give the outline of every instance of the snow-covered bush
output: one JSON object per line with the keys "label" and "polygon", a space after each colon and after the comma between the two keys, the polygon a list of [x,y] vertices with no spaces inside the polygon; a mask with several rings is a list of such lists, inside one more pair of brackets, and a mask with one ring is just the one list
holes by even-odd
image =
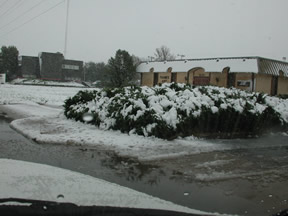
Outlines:
{"label": "snow-covered bush", "polygon": [[106,130],[111,129],[127,133],[135,133],[139,135],[150,136],[154,136],[166,139],[172,139],[180,136],[184,137],[193,135],[197,136],[224,137],[233,137],[259,134],[269,129],[275,129],[286,130],[288,121],[288,100],[273,97],[260,93],[251,93],[235,89],[231,89],[209,86],[193,87],[189,85],[172,83],[153,87],[130,87],[110,89],[105,89],[97,91],[81,91],[73,97],[66,100],[64,105],[66,117],[84,122],[83,115],[91,114],[91,119],[87,122]]}
{"label": "snow-covered bush", "polygon": [[[64,109],[64,113],[68,118],[72,118],[76,120],[77,121],[84,121],[83,119],[83,115],[89,111],[89,108],[87,107],[87,103],[92,101],[96,96],[97,92],[96,90],[92,91],[80,91],[73,97],[66,100],[65,99]],[[74,109],[71,107],[78,107],[78,109]]]}

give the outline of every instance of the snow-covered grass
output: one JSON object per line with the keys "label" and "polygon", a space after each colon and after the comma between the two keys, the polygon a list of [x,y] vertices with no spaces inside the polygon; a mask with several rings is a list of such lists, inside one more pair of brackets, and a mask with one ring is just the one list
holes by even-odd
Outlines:
{"label": "snow-covered grass", "polygon": [[36,103],[41,104],[45,104],[55,106],[62,106],[67,98],[74,95],[83,88],[69,87],[70,88],[64,87],[33,86],[19,85],[2,84],[0,87],[0,104],[30,103],[34,104]]}
{"label": "snow-covered grass", "polygon": [[37,79],[33,79],[17,78],[10,82],[13,84],[17,84],[32,85],[57,86],[75,87],[85,87],[81,83],[73,81],[62,82],[60,81],[53,81]]}
{"label": "snow-covered grass", "polygon": [[[230,89],[210,86],[193,88],[189,85],[171,83],[173,84],[165,84],[151,88],[147,87],[130,87],[114,89],[105,89],[98,91],[82,91],[65,102],[65,115],[69,118],[84,122],[85,121],[95,125],[102,129],[107,130],[111,129],[133,134],[148,136],[155,136],[160,138],[171,139],[193,135],[210,134],[220,136],[224,133],[234,136],[246,134],[257,134],[273,127],[283,128],[287,127],[288,119],[288,100],[284,100],[259,93],[251,93],[235,89]],[[89,113],[91,118],[83,118],[83,114],[87,117]]]}

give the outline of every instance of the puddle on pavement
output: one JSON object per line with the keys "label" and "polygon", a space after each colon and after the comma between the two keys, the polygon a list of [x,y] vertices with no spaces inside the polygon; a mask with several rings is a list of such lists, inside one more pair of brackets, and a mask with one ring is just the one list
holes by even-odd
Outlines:
{"label": "puddle on pavement", "polygon": [[[188,207],[205,211],[245,215],[268,215],[281,209],[288,208],[286,188],[288,181],[287,177],[288,153],[287,147],[280,148],[256,149],[245,150],[245,149],[218,152],[204,153],[187,157],[183,157],[178,159],[155,161],[152,163],[141,163],[134,159],[117,156],[114,152],[100,151],[92,147],[57,145],[41,145],[28,140],[10,128],[7,119],[0,117],[0,157],[41,163],[68,169],[99,178],[112,182]],[[213,174],[226,173],[248,172],[252,169],[259,171],[276,169],[284,173],[267,173],[263,172],[254,176],[248,176],[213,180]],[[205,174],[212,179],[208,181],[200,181],[194,178],[198,175]]]}

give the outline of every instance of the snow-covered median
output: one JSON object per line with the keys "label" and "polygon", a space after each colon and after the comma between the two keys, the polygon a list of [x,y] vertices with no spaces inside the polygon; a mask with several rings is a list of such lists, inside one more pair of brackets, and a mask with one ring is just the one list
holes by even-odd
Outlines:
{"label": "snow-covered median", "polygon": [[[237,145],[231,141],[231,143],[215,143],[215,141],[196,138],[192,136],[184,138],[178,138],[169,141],[154,137],[146,137],[135,134],[126,134],[119,131],[106,130],[102,130],[92,125],[68,119],[63,115],[64,111],[62,105],[67,98],[75,95],[80,90],[77,88],[67,88],[35,86],[19,86],[6,84],[0,86],[0,111],[15,119],[11,124],[12,127],[27,137],[39,143],[47,143],[72,145],[86,145],[92,148],[99,148],[113,151],[121,156],[127,156],[136,158],[141,161],[183,156],[192,154],[237,148],[247,148],[247,146],[241,146]],[[47,102],[43,105],[38,104],[42,99]],[[287,108],[286,102],[283,109]]]}
{"label": "snow-covered median", "polygon": [[[80,90],[77,88],[66,88],[35,86],[22,86],[5,84],[7,85],[0,85],[0,113],[6,113],[9,117],[17,119],[11,122],[11,126],[25,136],[40,143],[46,143],[74,145],[87,145],[93,148],[107,149],[115,152],[121,156],[127,156],[137,158],[140,160],[149,160],[186,155],[209,151],[225,149],[230,147],[219,145],[215,145],[207,141],[190,137],[168,141],[152,137],[145,137],[131,134],[131,135],[121,133],[120,131],[103,130],[95,128],[95,126],[69,120],[63,114],[64,111],[62,105],[67,98],[75,95]],[[46,104],[38,105],[42,100],[46,100]]]}
{"label": "snow-covered median", "polygon": [[142,193],[106,181],[82,174],[63,169],[45,165],[21,161],[5,159],[0,159],[0,187],[1,189],[0,198],[17,198],[38,200],[62,202],[69,202],[77,205],[88,206],[94,205],[101,206],[123,207],[136,208],[168,210],[182,212],[205,215],[220,215],[218,214],[207,213],[200,211],[191,209]]}
{"label": "snow-covered median", "polygon": [[[0,112],[7,113],[9,117],[16,119],[11,124],[12,127],[27,137],[39,143],[48,143],[74,145],[87,145],[93,148],[99,148],[114,151],[121,156],[127,156],[136,158],[143,161],[187,155],[220,150],[225,150],[233,148],[241,148],[241,146],[224,143],[216,143],[212,140],[199,139],[192,136],[184,138],[178,138],[169,141],[154,137],[146,137],[131,133],[126,134],[119,131],[105,130],[100,129],[92,125],[68,119],[64,116],[63,104],[66,99],[75,95],[81,89],[77,88],[64,88],[36,86],[20,86],[5,84],[7,85],[0,85]],[[288,108],[286,100],[285,103],[279,103],[276,107],[282,106],[282,111]],[[278,99],[272,99],[271,104],[274,100],[278,101]],[[44,100],[45,104],[39,103]]]}

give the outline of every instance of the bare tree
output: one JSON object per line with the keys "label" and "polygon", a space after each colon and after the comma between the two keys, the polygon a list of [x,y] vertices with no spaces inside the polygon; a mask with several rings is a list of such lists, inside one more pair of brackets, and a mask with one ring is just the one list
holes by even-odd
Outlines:
{"label": "bare tree", "polygon": [[132,54],[131,56],[133,61],[133,63],[136,67],[141,63],[141,59],[139,57]]}
{"label": "bare tree", "polygon": [[159,48],[156,48],[155,56],[155,60],[160,61],[173,60],[175,59],[175,55],[174,55],[171,53],[169,48],[163,45]]}

